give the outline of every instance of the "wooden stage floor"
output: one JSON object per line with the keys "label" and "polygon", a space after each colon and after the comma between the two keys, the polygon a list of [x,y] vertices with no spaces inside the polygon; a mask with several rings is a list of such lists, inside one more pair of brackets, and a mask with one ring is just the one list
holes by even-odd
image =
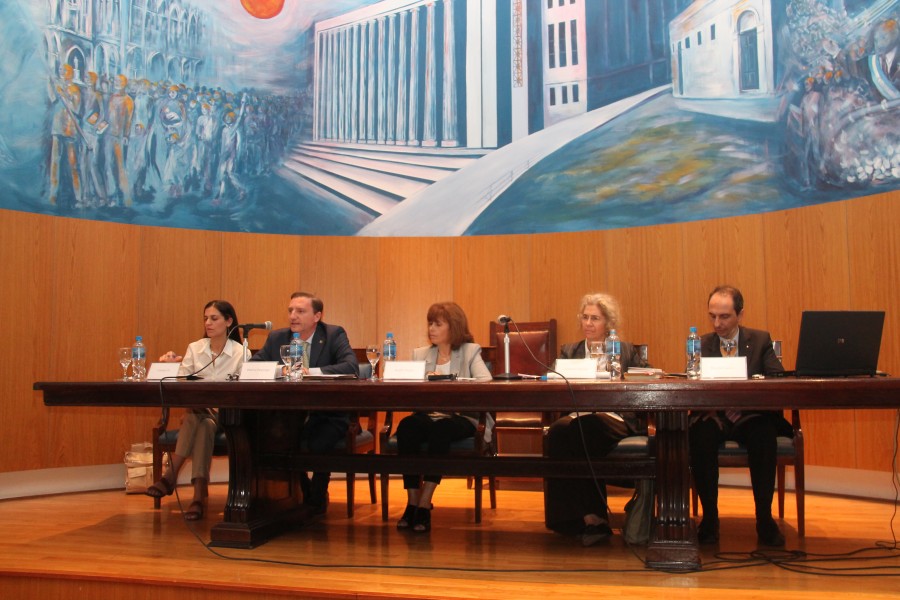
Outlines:
{"label": "wooden stage floor", "polygon": [[[383,524],[380,505],[369,505],[365,480],[357,482],[357,505],[355,518],[346,519],[343,480],[332,481],[332,502],[326,518],[303,529],[289,532],[254,550],[206,549],[211,524],[220,518],[226,491],[224,484],[211,487],[210,514],[192,530],[181,517],[175,497],[165,498],[162,510],[154,512],[150,498],[111,491],[0,501],[0,598],[146,598],[183,597],[216,599],[301,597],[318,598],[579,598],[591,597],[694,598],[897,598],[900,594],[900,556],[891,529],[894,504],[807,494],[807,539],[797,539],[793,495],[786,498],[786,551],[766,551],[757,555],[749,489],[721,490],[722,539],[718,547],[703,548],[704,570],[690,573],[665,573],[646,570],[642,563],[644,547],[627,548],[618,532],[609,543],[584,549],[576,539],[556,535],[544,529],[542,495],[534,491],[499,490],[497,510],[486,509],[482,525],[473,523],[473,495],[462,480],[446,480],[437,491],[433,532],[424,535],[398,532],[393,525],[404,507],[405,494],[399,480],[391,481],[392,521]],[[621,511],[630,493],[611,487],[614,528],[621,525]],[[828,557],[856,552],[852,557]]]}

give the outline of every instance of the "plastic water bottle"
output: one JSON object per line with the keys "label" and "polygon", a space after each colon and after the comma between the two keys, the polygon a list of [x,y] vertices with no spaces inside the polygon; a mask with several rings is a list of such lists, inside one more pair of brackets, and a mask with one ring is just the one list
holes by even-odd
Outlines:
{"label": "plastic water bottle", "polygon": [[700,367],[701,347],[701,342],[696,327],[690,327],[690,332],[686,341],[686,374],[689,379],[700,379],[701,373]]}
{"label": "plastic water bottle", "polygon": [[144,381],[146,378],[146,369],[145,365],[146,359],[146,349],[142,341],[142,336],[138,335],[132,348],[132,371],[133,375],[132,379],[135,381]]}
{"label": "plastic water bottle", "polygon": [[397,357],[397,345],[392,332],[388,332],[383,343],[382,357],[383,361],[394,361]]}
{"label": "plastic water bottle", "polygon": [[292,368],[290,374],[290,380],[302,380],[303,350],[303,345],[298,332],[294,332],[290,344],[290,355],[292,363]]}
{"label": "plastic water bottle", "polygon": [[612,380],[617,380],[622,378],[621,347],[621,343],[618,337],[615,329],[611,329],[605,341],[605,345],[607,358],[607,366]]}

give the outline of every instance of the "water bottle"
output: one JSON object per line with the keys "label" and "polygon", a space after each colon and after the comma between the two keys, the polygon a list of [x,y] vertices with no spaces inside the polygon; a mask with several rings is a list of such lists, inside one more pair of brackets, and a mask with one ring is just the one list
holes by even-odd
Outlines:
{"label": "water bottle", "polygon": [[611,380],[618,380],[622,378],[621,349],[621,343],[618,337],[615,329],[611,329],[605,341],[605,345],[607,358],[607,365],[610,375]]}
{"label": "water bottle", "polygon": [[690,332],[686,342],[686,355],[687,359],[686,366],[686,374],[689,379],[700,379],[701,373],[700,369],[701,343],[696,327],[690,327]]}
{"label": "water bottle", "polygon": [[294,332],[290,344],[290,355],[292,364],[292,368],[290,374],[290,380],[302,380],[303,352],[303,345],[298,332]]}
{"label": "water bottle", "polygon": [[132,379],[135,381],[144,381],[146,377],[146,369],[145,365],[146,357],[146,349],[142,341],[142,336],[136,336],[136,340],[132,348],[132,371],[133,375]]}
{"label": "water bottle", "polygon": [[383,361],[394,361],[397,357],[397,345],[392,332],[388,332],[383,343],[382,357]]}

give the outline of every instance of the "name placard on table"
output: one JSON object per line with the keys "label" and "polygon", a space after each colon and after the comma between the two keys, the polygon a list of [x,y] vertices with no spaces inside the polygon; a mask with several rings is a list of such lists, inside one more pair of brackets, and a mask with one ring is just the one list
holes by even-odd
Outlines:
{"label": "name placard on table", "polygon": [[748,379],[747,357],[734,356],[736,357],[702,357],[700,362],[701,364],[701,379],[706,380],[744,380]]}
{"label": "name placard on table", "polygon": [[598,374],[598,361],[592,358],[585,358],[583,359],[557,359],[555,362],[555,370],[559,373],[549,372],[547,375],[548,380],[565,378],[570,380],[575,379],[586,379],[590,380],[597,379],[610,379],[608,371],[601,370]]}
{"label": "name placard on table", "polygon": [[252,381],[273,380],[281,376],[281,364],[277,361],[248,361],[243,364],[240,376],[240,381]]}
{"label": "name placard on table", "polygon": [[146,377],[148,381],[158,381],[162,379],[169,379],[177,377],[180,364],[179,362],[155,362],[151,364]]}
{"label": "name placard on table", "polygon": [[382,378],[386,381],[424,381],[426,377],[425,373],[426,361],[386,361],[384,364],[383,374]]}

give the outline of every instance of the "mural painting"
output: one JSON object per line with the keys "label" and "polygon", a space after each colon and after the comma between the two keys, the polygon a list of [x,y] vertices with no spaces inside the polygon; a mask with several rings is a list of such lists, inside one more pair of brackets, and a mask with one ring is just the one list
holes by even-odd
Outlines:
{"label": "mural painting", "polygon": [[900,185],[900,0],[308,0],[8,0],[0,5],[0,208],[79,218],[197,229],[319,235],[432,236],[595,230],[730,216],[790,208],[882,192]]}

